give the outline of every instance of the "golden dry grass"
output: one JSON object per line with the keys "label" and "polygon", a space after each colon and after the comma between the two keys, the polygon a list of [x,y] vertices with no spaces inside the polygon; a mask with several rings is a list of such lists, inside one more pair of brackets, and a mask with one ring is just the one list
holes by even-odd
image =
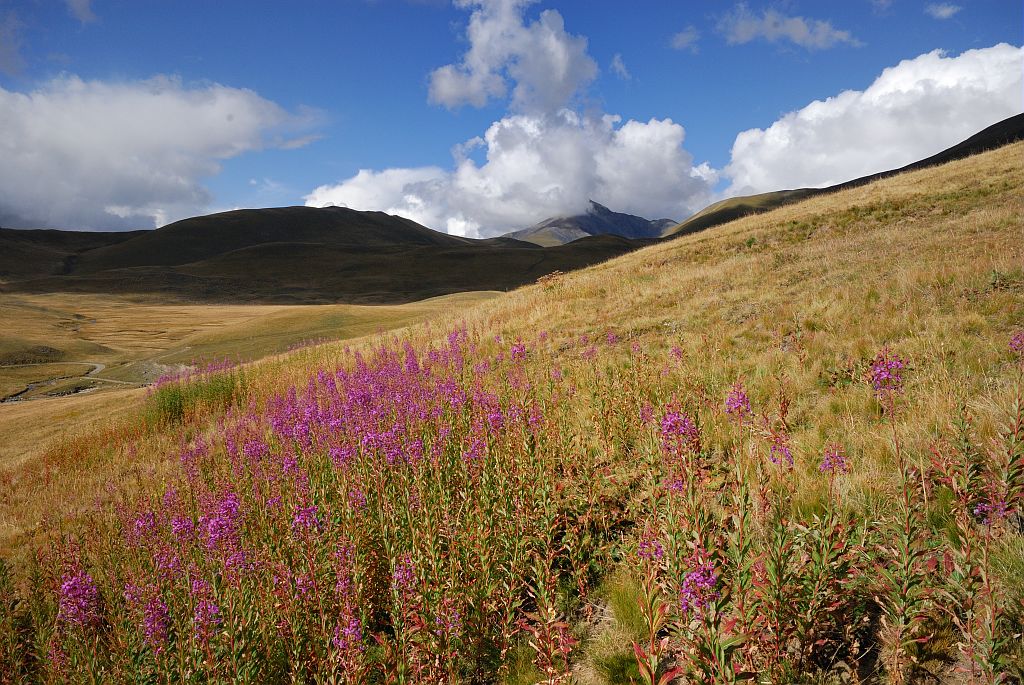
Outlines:
{"label": "golden dry grass", "polygon": [[[137,384],[148,382],[165,372],[192,363],[228,358],[249,361],[288,350],[290,346],[306,341],[344,339],[407,325],[450,307],[460,307],[497,295],[493,293],[465,293],[404,305],[380,306],[352,305],[196,305],[110,296],[57,293],[37,295],[5,295],[0,305],[0,398],[18,391],[30,382],[66,375],[67,368],[36,367],[33,372],[26,372],[25,362],[88,362],[106,365],[93,377]],[[82,376],[91,368],[80,364],[77,369]]]}
{"label": "golden dry grass", "polygon": [[[141,366],[159,364],[165,370],[195,359],[267,359],[268,368],[275,366],[274,354],[302,341],[350,339],[403,327],[439,313],[471,305],[495,297],[498,293],[480,292],[438,297],[406,305],[374,306],[338,305],[292,306],[237,306],[169,305],[90,296],[58,294],[5,301],[0,311],[10,325],[0,330],[14,331],[31,344],[80,351],[94,345],[89,360],[108,364],[94,383],[98,389],[87,393],[0,404],[0,546],[0,550],[44,522],[83,513],[114,484],[139,477],[139,463],[177,441],[176,429],[161,430],[141,424],[140,410],[147,402],[148,390],[115,382],[118,378],[137,383]],[[0,368],[0,380],[16,390],[28,383],[89,371],[90,365],[52,364]]]}
{"label": "golden dry grass", "polygon": [[[843,440],[851,449],[855,475],[846,480],[846,501],[860,509],[878,507],[891,480],[890,456],[874,436],[879,408],[862,379],[866,362],[888,345],[911,361],[903,435],[919,459],[963,403],[975,417],[979,433],[990,434],[1009,391],[1014,362],[1005,345],[1024,318],[1024,144],[1016,144],[983,155],[813,199],[665,243],[472,306],[473,299],[442,301],[426,314],[430,320],[405,334],[418,339],[435,339],[461,324],[482,335],[531,338],[539,332],[600,336],[611,330],[656,354],[676,345],[684,352],[680,374],[724,392],[736,378],[743,377],[756,405],[778,403],[781,387],[789,400],[795,448],[812,455],[828,440]],[[83,511],[106,484],[151,471],[164,451],[201,426],[149,431],[137,427],[137,415],[127,412],[118,428],[65,438],[56,446],[28,451],[37,458],[6,472],[13,493],[0,502],[0,519],[9,522],[0,547],[17,546],[45,517]],[[304,379],[338,357],[339,345],[327,344],[259,362],[247,370],[247,395],[256,402]],[[821,495],[815,462],[798,462],[799,491],[809,505]],[[217,333],[190,332],[174,340],[219,340],[220,351],[240,343],[230,326]],[[192,309],[172,307],[147,313],[156,322],[162,310],[170,316],[164,335],[172,339],[173,320],[186,321]],[[95,341],[113,346],[116,324],[96,329]],[[566,366],[586,366],[575,350],[564,351]],[[196,308],[205,317],[234,311]],[[0,434],[7,426],[0,406]],[[372,345],[373,336],[351,345]],[[24,439],[8,432],[5,442]]]}
{"label": "golden dry grass", "polygon": [[[465,326],[486,350],[492,338],[536,340],[541,331],[551,331],[557,363],[585,394],[594,375],[582,346],[565,342],[583,335],[598,343],[609,332],[639,346],[647,372],[663,364],[659,401],[675,392],[688,402],[696,388],[708,402],[720,403],[734,379],[743,378],[754,406],[769,411],[789,402],[787,421],[795,456],[793,507],[813,510],[820,506],[826,485],[817,469],[823,444],[835,440],[846,445],[853,472],[839,481],[842,505],[870,521],[891,504],[896,483],[889,436],[879,435],[882,426],[896,425],[909,460],[923,462],[963,407],[973,418],[979,445],[994,434],[1024,371],[1006,343],[1024,322],[1024,142],[982,155],[807,201],[658,245],[577,273],[555,277],[481,304],[468,299],[435,304],[425,323],[403,330],[400,335],[421,343],[439,339],[453,328]],[[69,530],[83,517],[102,516],[119,491],[143,492],[178,469],[174,449],[198,433],[216,430],[218,411],[195,412],[184,422],[164,426],[144,422],[146,398],[138,392],[83,396],[74,423],[97,420],[0,469],[0,550],[17,561],[49,531]],[[612,573],[591,625],[585,627],[576,673],[580,682],[607,683],[631,666],[626,645],[636,631],[626,608],[635,591]],[[363,348],[380,343],[380,335],[315,346],[247,365],[242,401],[255,405],[291,386],[304,386],[311,372],[336,365],[343,345]],[[864,377],[871,359],[885,346],[910,361],[897,421],[880,421],[881,409]],[[609,345],[600,356],[607,389],[628,385],[630,345]],[[994,553],[998,572],[1014,598],[1020,594],[1019,535]],[[603,417],[579,415],[571,452],[599,453]],[[736,426],[720,421],[701,426],[711,444],[742,445]],[[219,350],[245,344],[244,337],[230,328],[195,335]],[[47,443],[42,424],[28,413],[20,419],[25,434]],[[509,682],[535,682],[524,664],[521,679]],[[100,397],[110,405],[91,405]]]}

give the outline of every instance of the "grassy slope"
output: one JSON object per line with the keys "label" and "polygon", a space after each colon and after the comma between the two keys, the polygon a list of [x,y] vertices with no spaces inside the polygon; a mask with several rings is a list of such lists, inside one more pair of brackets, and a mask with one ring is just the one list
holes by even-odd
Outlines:
{"label": "grassy slope", "polygon": [[[946,426],[959,403],[966,400],[989,430],[994,409],[986,395],[1005,390],[1014,365],[1005,348],[1010,335],[1024,320],[1024,143],[1019,143],[940,167],[918,171],[740,219],[717,229],[660,244],[539,286],[527,287],[479,307],[463,316],[474,329],[527,338],[542,330],[599,336],[609,329],[663,349],[678,344],[686,354],[686,368],[724,391],[737,376],[744,376],[753,395],[769,402],[783,378],[792,397],[798,442],[813,449],[832,433],[864,446],[858,473],[849,486],[865,499],[889,475],[887,459],[872,439],[874,416],[869,396],[858,386],[865,361],[886,345],[912,359],[917,409],[905,428],[916,444],[924,444]],[[806,464],[802,478],[815,479],[813,464]]]}
{"label": "grassy slope", "polygon": [[[1006,348],[1009,335],[1024,319],[1024,143],[940,167],[920,171],[748,217],[713,231],[664,243],[575,274],[550,279],[465,311],[450,312],[409,333],[416,340],[436,339],[461,321],[484,340],[496,334],[534,340],[540,331],[550,331],[560,344],[551,353],[569,376],[590,367],[572,340],[578,335],[603,336],[608,330],[639,344],[656,363],[666,364],[668,347],[679,346],[682,361],[668,371],[662,391],[698,386],[717,402],[737,377],[744,378],[754,406],[777,405],[781,388],[790,400],[789,417],[797,460],[794,472],[796,507],[814,506],[824,495],[816,457],[825,441],[840,440],[849,447],[854,473],[841,484],[850,507],[866,516],[885,511],[894,486],[891,452],[878,433],[879,409],[862,380],[867,361],[886,345],[910,360],[907,393],[899,431],[914,459],[921,459],[965,403],[981,440],[991,437],[1011,395],[1016,363]],[[106,432],[70,439],[44,459],[45,467],[8,472],[11,494],[0,502],[0,518],[15,530],[32,531],[44,511],[69,517],[95,498],[103,481],[140,483],[175,467],[157,456],[177,445],[177,435],[143,430],[130,420]],[[325,345],[254,366],[246,389],[252,399],[266,398],[293,384],[303,387],[310,373],[337,358],[338,347]],[[710,440],[729,440],[727,427],[708,425]],[[608,353],[628,360],[628,345],[622,344]],[[580,415],[581,426],[599,418]]]}
{"label": "grassy slope", "polygon": [[857,187],[899,174],[931,167],[1000,147],[1024,138],[1024,114],[1019,114],[996,123],[963,141],[929,157],[897,169],[876,173],[825,188],[805,188],[764,193],[754,195],[729,198],[713,204],[677,225],[667,227],[662,234],[663,237],[679,236],[700,231],[752,214],[768,210],[813,196]]}
{"label": "grassy slope", "polygon": [[[919,442],[935,435],[961,401],[968,398],[989,430],[995,408],[984,396],[1003,388],[1011,363],[1005,351],[1007,336],[1024,318],[1024,173],[1019,162],[1024,144],[1016,144],[989,153],[741,219],[716,230],[660,244],[580,272],[521,289],[468,310],[442,309],[419,335],[435,336],[462,321],[485,333],[529,337],[542,330],[595,335],[609,329],[662,350],[677,344],[686,351],[687,367],[722,388],[743,374],[754,397],[768,401],[782,377],[795,401],[793,411],[806,431],[796,439],[813,446],[834,428],[857,444],[875,417],[866,393],[843,386],[843,378],[857,380],[865,359],[887,344],[913,359],[920,409],[905,429]],[[322,359],[315,349],[257,365],[252,392],[265,397],[290,384],[301,384]],[[850,488],[866,496],[886,474],[887,462],[875,447],[865,452]],[[55,493],[44,493],[35,499],[49,509]],[[845,416],[852,410],[859,419],[849,424]],[[802,477],[813,478],[810,464]]]}
{"label": "grassy slope", "polygon": [[[146,390],[127,391],[122,383],[137,384],[173,370],[178,366],[228,359],[247,362],[288,351],[293,346],[328,340],[345,340],[402,327],[495,297],[497,293],[480,292],[451,295],[406,305],[382,306],[336,305],[306,306],[219,306],[163,305],[97,297],[84,298],[71,295],[32,296],[0,306],[0,323],[29,337],[15,339],[0,334],[0,349],[9,348],[13,357],[25,357],[26,351],[47,341],[60,358],[101,362],[108,366],[95,377],[110,380],[92,382],[104,391],[76,397],[58,397],[0,405],[0,471],[39,457],[60,437],[84,432],[95,426],[99,417],[122,413],[144,400]],[[16,393],[29,383],[83,374],[91,367],[81,364],[56,363],[36,366],[0,368],[0,396]],[[39,389],[49,392],[62,389],[59,385]],[[73,330],[66,323],[78,322],[80,327]],[[88,382],[78,375],[77,382]]]}
{"label": "grassy slope", "polygon": [[712,204],[691,217],[676,225],[668,227],[663,231],[663,237],[670,237],[691,234],[724,224],[751,214],[767,211],[815,194],[813,189],[796,189],[771,192],[753,195],[730,198]]}
{"label": "grassy slope", "polygon": [[45,230],[17,230],[0,228],[0,253],[3,257],[0,263],[0,282],[63,272],[70,258],[83,252],[116,244],[139,236],[141,232],[92,232]]}

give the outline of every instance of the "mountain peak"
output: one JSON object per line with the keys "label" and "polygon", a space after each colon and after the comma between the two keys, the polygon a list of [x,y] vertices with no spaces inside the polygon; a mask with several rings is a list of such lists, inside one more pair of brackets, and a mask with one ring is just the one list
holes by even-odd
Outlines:
{"label": "mountain peak", "polygon": [[549,246],[563,244],[589,236],[604,235],[614,235],[632,239],[649,239],[658,238],[667,225],[674,225],[676,221],[661,219],[652,221],[635,215],[616,212],[590,198],[587,210],[583,214],[548,218],[528,228],[506,234],[508,237],[545,246]]}

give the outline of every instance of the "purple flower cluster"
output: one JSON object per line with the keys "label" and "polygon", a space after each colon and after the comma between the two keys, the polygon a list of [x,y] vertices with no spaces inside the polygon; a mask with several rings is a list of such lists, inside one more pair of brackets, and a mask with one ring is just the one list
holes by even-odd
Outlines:
{"label": "purple flower cluster", "polygon": [[416,582],[415,567],[410,555],[406,554],[395,568],[392,578],[392,585],[395,590],[403,593],[412,590]]}
{"label": "purple flower cluster", "polygon": [[348,492],[348,501],[351,507],[356,511],[361,511],[366,507],[367,501],[366,495],[360,488],[353,487]]}
{"label": "purple flower cluster", "polygon": [[721,596],[719,591],[715,589],[718,581],[718,576],[715,572],[713,562],[709,560],[701,561],[696,553],[691,559],[691,568],[682,581],[679,592],[680,611],[685,616],[690,615],[699,618],[711,603]]}
{"label": "purple flower cluster", "polygon": [[143,608],[143,621],[142,625],[144,640],[156,653],[162,652],[169,641],[171,626],[171,621],[167,605],[155,591]]}
{"label": "purple flower cluster", "polygon": [[770,438],[769,449],[769,459],[772,463],[777,465],[785,463],[786,466],[791,467],[795,464],[789,441],[789,436],[783,433],[773,431]]}
{"label": "purple flower cluster", "polygon": [[450,599],[445,599],[438,609],[434,619],[435,627],[435,635],[450,639],[458,637],[462,629],[462,618],[460,613]]}
{"label": "purple flower cluster", "polygon": [[1010,351],[1024,357],[1024,329],[1016,331],[1011,337],[1009,344]]}
{"label": "purple flower cluster", "polygon": [[306,530],[319,529],[321,525],[318,515],[318,507],[315,505],[304,506],[298,506],[296,508],[292,523],[294,529],[298,530],[302,529]]}
{"label": "purple flower cluster", "polygon": [[824,473],[849,473],[850,468],[844,448],[839,443],[830,443],[825,448],[819,470]]}
{"label": "purple flower cluster", "polygon": [[742,382],[737,380],[733,385],[729,393],[726,398],[725,405],[726,413],[738,419],[742,419],[752,414],[751,405]]}
{"label": "purple flower cluster", "polygon": [[194,625],[195,637],[204,645],[208,644],[213,635],[215,628],[221,624],[220,607],[215,603],[212,588],[209,583],[201,579],[193,579],[191,586],[191,592],[194,603],[193,621]]}
{"label": "purple flower cluster", "polygon": [[637,554],[640,558],[648,560],[659,560],[663,558],[664,554],[664,548],[659,540],[646,537],[639,542]]}
{"label": "purple flower cluster", "polygon": [[196,529],[195,523],[190,516],[182,515],[174,515],[171,521],[171,530],[176,540],[180,543],[189,542],[192,538]]}
{"label": "purple flower cluster", "polygon": [[98,626],[101,622],[100,597],[98,589],[92,577],[76,562],[62,575],[58,605],[58,621],[71,625],[85,628]]}
{"label": "purple flower cluster", "polygon": [[901,394],[903,390],[903,378],[902,373],[906,364],[905,360],[892,353],[886,348],[881,351],[871,362],[870,375],[870,381],[876,395],[881,398]]}
{"label": "purple flower cluster", "polygon": [[701,442],[698,428],[693,418],[686,413],[679,410],[670,409],[663,416],[660,429],[662,447],[667,455],[679,457],[686,453],[697,454],[701,449]]}
{"label": "purple flower cluster", "polygon": [[352,650],[360,650],[362,647],[362,626],[358,617],[350,616],[336,626],[332,642],[336,649],[342,652],[346,652]]}
{"label": "purple flower cluster", "polygon": [[229,491],[224,494],[211,513],[200,518],[200,524],[206,531],[206,548],[213,550],[218,549],[228,551],[234,551],[238,543],[240,516],[240,499],[236,493]]}
{"label": "purple flower cluster", "polygon": [[973,510],[973,514],[979,519],[982,525],[989,526],[998,521],[1007,517],[1010,513],[1010,509],[1005,500],[999,500],[995,501],[978,503]]}

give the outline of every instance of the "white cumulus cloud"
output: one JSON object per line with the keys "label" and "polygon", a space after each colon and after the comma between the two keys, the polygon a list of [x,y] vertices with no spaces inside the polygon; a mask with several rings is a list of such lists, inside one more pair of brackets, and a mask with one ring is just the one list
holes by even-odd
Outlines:
{"label": "white cumulus cloud", "polygon": [[740,3],[729,13],[722,18],[718,26],[729,44],[745,44],[760,38],[772,43],[786,41],[811,50],[825,49],[843,43],[855,46],[862,45],[849,31],[837,29],[828,21],[785,15],[774,9],[766,9],[759,15],[752,12],[746,4]]}
{"label": "white cumulus cloud", "polygon": [[670,119],[623,123],[617,116],[586,117],[567,109],[548,115],[514,114],[493,123],[482,138],[474,142],[486,151],[482,164],[467,156],[457,154],[454,168],[446,171],[435,167],[364,170],[341,183],[319,187],[305,198],[308,206],[342,205],[365,210],[377,210],[401,215],[435,229],[461,235],[488,236],[527,226],[549,216],[582,212],[590,198],[617,210],[653,217],[682,218],[707,203],[715,177],[705,165],[694,169],[691,156],[683,149],[684,128]]}
{"label": "white cumulus cloud", "polygon": [[269,146],[283,147],[315,121],[314,112],[294,114],[248,90],[213,84],[188,86],[173,78],[159,77],[142,81],[118,82],[88,81],[66,74],[25,93],[0,89],[0,193],[0,224],[27,227],[53,227],[83,229],[115,229],[151,227],[207,209],[213,198],[201,182],[220,171],[220,161]]}
{"label": "white cumulus cloud", "polygon": [[305,198],[308,206],[341,204],[358,209],[384,211],[405,216],[437,230],[455,234],[485,237],[528,226],[546,217],[584,211],[590,198],[614,209],[650,217],[682,218],[707,203],[717,177],[707,165],[694,166],[692,157],[684,148],[684,127],[668,118],[624,122],[616,115],[572,109],[572,104],[596,75],[596,66],[586,50],[586,39],[566,33],[560,13],[544,10],[536,21],[528,21],[524,13],[532,0],[463,0],[457,4],[473,10],[467,31],[470,47],[459,64],[442,67],[431,74],[430,100],[452,107],[467,104],[481,106],[491,98],[508,97],[510,113],[490,125],[484,135],[455,146],[451,169],[433,167],[363,170],[351,178],[318,187]]}
{"label": "white cumulus cloud", "polygon": [[471,46],[459,63],[440,67],[430,74],[430,101],[453,109],[462,105],[483,106],[490,98],[500,98],[506,96],[509,80],[513,81],[512,104],[517,111],[549,111],[564,105],[598,73],[596,63],[587,53],[587,38],[567,34],[561,14],[553,10],[544,10],[536,21],[525,23],[523,10],[537,0],[455,0],[458,6],[474,9],[466,33]]}
{"label": "white cumulus cloud", "polygon": [[751,129],[737,135],[725,174],[731,181],[728,196],[805,186],[826,186],[876,172],[899,167],[936,153],[996,122],[1024,111],[1024,48],[1001,44],[988,48],[967,51],[958,56],[948,56],[938,49],[888,68],[864,91],[850,90],[785,115],[766,129]]}

